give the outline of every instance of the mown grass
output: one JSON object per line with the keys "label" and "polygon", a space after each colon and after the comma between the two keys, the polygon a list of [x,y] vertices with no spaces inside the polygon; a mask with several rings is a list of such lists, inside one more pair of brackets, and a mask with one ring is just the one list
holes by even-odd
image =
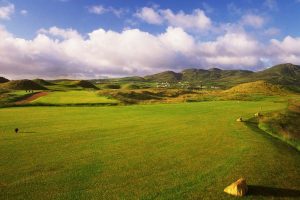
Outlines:
{"label": "mown grass", "polygon": [[57,105],[61,104],[65,105],[70,104],[85,104],[110,103],[118,103],[118,101],[117,100],[106,98],[108,97],[98,95],[98,93],[93,91],[88,91],[82,90],[80,91],[69,91],[63,92],[61,91],[51,92],[47,95],[37,99],[32,102],[32,104],[46,104]]}
{"label": "mown grass", "polygon": [[[241,115],[245,118],[249,118],[262,108],[264,112],[283,109],[287,105],[282,102],[266,101],[254,102],[222,101],[209,102],[176,104],[105,107],[38,107],[10,108],[0,109],[0,199],[232,199],[223,192],[224,187],[241,177],[245,177],[252,188],[270,188],[278,192],[267,196],[260,190],[253,191],[245,199],[298,198],[297,193],[300,189],[300,156],[299,152],[278,140],[259,130],[251,128],[245,124],[234,121]],[[20,130],[19,135],[12,132],[17,126]]]}

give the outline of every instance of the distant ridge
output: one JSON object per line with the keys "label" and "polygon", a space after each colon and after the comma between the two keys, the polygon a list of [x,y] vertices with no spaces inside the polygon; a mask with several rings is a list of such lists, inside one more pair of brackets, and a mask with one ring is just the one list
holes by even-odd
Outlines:
{"label": "distant ridge", "polygon": [[5,83],[10,81],[4,77],[0,77],[0,83]]}
{"label": "distant ridge", "polygon": [[47,86],[52,85],[54,85],[54,83],[52,83],[43,79],[34,79],[33,81],[41,85]]}
{"label": "distant ridge", "polygon": [[25,80],[16,80],[7,82],[0,85],[0,88],[6,89],[19,90],[44,90],[48,89],[35,82],[31,80],[23,79]]}
{"label": "distant ridge", "polygon": [[197,83],[201,82],[219,85],[224,85],[225,88],[231,87],[241,83],[245,83],[250,82],[261,80],[269,82],[275,84],[283,85],[291,89],[299,89],[300,85],[300,65],[294,65],[290,63],[283,64],[277,65],[259,72],[254,72],[247,70],[223,70],[216,68],[212,68],[207,70],[203,69],[197,69],[193,68],[184,70],[178,73],[171,71],[167,71],[156,74],[145,76],[145,80],[159,82],[166,82],[175,83],[185,81],[192,83]]}
{"label": "distant ridge", "polygon": [[172,71],[164,71],[166,72],[162,72],[157,74],[146,76],[144,78],[145,80],[150,81],[167,82],[177,82],[181,80],[182,79],[182,75],[181,73],[177,73]]}

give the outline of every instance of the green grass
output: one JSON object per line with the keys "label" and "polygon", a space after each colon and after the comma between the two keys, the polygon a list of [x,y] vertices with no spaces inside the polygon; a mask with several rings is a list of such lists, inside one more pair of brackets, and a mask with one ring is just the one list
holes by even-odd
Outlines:
{"label": "green grass", "polygon": [[298,149],[300,152],[300,125],[299,127],[300,121],[300,101],[295,100],[293,101],[289,101],[289,105],[286,109],[269,113],[259,118],[259,126],[261,129],[275,137],[276,137],[284,141]]}
{"label": "green grass", "polygon": [[34,93],[30,93],[25,91],[26,90],[13,90],[9,91],[5,91],[4,93],[1,94],[0,92],[0,106],[2,106],[11,103],[19,101],[27,98],[36,92],[40,92],[38,91],[34,91]]}
{"label": "green grass", "polygon": [[78,91],[56,92],[52,92],[47,95],[37,99],[32,102],[34,104],[88,104],[107,103],[117,103],[117,101],[112,99],[108,99],[107,97],[101,96],[98,95],[97,92],[92,91],[88,91],[80,90],[82,91]]}
{"label": "green grass", "polygon": [[[225,101],[178,104],[125,106],[109,107],[28,107],[0,109],[0,199],[185,199],[232,199],[222,191],[227,185],[241,177],[245,177],[250,185],[295,190],[300,190],[300,156],[299,152],[255,127],[250,127],[243,123],[235,122],[236,118],[241,115],[245,118],[250,118],[262,107],[264,112],[282,109],[286,107],[286,103],[270,101],[249,102]],[[267,195],[257,192],[263,196],[248,195],[245,199],[272,199],[274,195],[290,198],[291,193],[284,189],[282,193]],[[20,127],[21,133],[16,134],[12,131],[15,127]]]}

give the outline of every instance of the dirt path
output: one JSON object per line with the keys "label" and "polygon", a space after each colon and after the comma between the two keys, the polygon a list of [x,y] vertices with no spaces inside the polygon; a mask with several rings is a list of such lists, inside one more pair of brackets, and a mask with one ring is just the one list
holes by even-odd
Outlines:
{"label": "dirt path", "polygon": [[28,103],[30,103],[30,102],[35,100],[43,96],[49,95],[48,94],[48,92],[40,92],[35,94],[34,94],[27,98],[23,100],[18,101],[14,104],[20,105]]}

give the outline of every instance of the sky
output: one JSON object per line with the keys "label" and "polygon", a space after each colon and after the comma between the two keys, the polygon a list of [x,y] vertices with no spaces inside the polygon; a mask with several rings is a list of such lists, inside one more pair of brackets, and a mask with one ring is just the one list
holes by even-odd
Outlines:
{"label": "sky", "polygon": [[216,67],[223,69],[241,69],[258,71],[280,63],[287,63],[300,64],[300,0],[162,0],[70,0],[0,0],[0,75],[11,79],[32,78],[44,78],[48,79],[67,78],[90,79],[94,78],[144,75],[156,73],[167,70],[180,71],[187,68],[200,68],[205,69]]}

